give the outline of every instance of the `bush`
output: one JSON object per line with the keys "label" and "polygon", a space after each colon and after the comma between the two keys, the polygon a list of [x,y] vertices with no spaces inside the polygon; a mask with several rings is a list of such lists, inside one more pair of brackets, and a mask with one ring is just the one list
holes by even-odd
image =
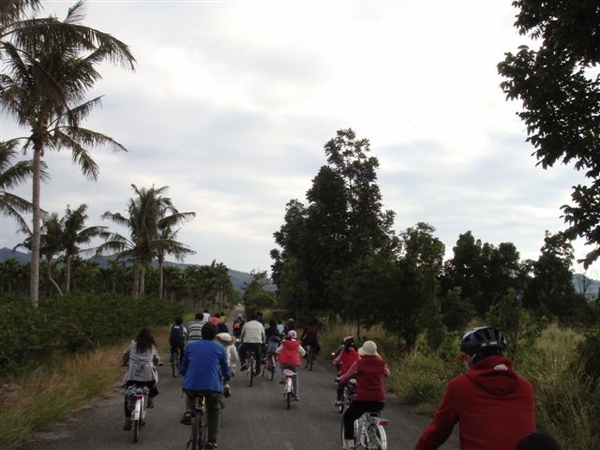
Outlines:
{"label": "bush", "polygon": [[0,375],[5,375],[20,370],[31,360],[38,360],[40,356],[46,356],[54,352],[77,352],[112,344],[134,336],[142,326],[168,325],[175,317],[183,315],[183,307],[178,304],[154,298],[146,298],[139,300],[108,295],[89,295],[68,295],[43,299],[37,308],[30,307],[28,299],[24,297],[0,297],[0,367]]}

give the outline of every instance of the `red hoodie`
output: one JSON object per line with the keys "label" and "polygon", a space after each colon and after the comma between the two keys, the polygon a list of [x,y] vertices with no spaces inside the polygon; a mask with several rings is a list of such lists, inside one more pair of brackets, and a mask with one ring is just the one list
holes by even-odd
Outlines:
{"label": "red hoodie", "polygon": [[455,378],[450,381],[432,421],[418,440],[414,450],[434,450],[439,448],[451,434],[456,423],[460,421],[460,450],[514,450],[519,440],[535,430],[535,416],[534,391],[531,383],[515,372],[510,361],[503,356],[489,356],[472,366],[466,373]]}

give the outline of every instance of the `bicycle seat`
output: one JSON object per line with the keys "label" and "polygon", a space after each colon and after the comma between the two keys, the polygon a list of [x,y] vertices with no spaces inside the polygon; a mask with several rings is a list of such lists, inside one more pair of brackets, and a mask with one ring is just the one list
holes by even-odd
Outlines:
{"label": "bicycle seat", "polygon": [[284,371],[283,372],[286,377],[292,377],[297,375],[298,374],[289,369],[284,369]]}

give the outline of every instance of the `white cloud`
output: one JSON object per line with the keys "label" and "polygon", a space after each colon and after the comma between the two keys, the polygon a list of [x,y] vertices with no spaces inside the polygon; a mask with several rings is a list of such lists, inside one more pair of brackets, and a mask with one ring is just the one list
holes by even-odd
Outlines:
{"label": "white cloud", "polygon": [[[471,229],[475,237],[489,243],[514,242],[523,258],[536,258],[546,229],[553,232],[563,228],[560,206],[569,201],[570,187],[583,177],[567,167],[558,167],[545,171],[537,167],[522,124],[515,115],[521,105],[505,101],[496,67],[506,51],[515,51],[524,40],[513,27],[515,11],[508,2],[424,0],[347,2],[215,1],[145,1],[109,2],[88,0],[85,23],[112,34],[129,45],[138,62],[135,73],[107,65],[101,67],[103,78],[90,95],[103,95],[103,108],[93,112],[86,126],[107,134],[127,146],[128,153],[93,152],[101,170],[97,183],[86,181],[66,153],[48,155],[53,180],[43,187],[44,209],[63,213],[66,205],[89,204],[90,223],[112,225],[98,219],[104,211],[124,211],[134,183],[139,187],[164,186],[180,210],[197,212],[197,217],[180,229],[179,238],[198,252],[185,261],[202,265],[215,260],[237,270],[270,269],[269,251],[274,247],[273,234],[283,223],[286,202],[295,198],[302,200],[324,160],[323,146],[340,128],[353,128],[358,136],[370,139],[372,153],[380,160],[379,181],[385,208],[396,211],[398,232],[423,220],[433,225],[450,252],[459,235]],[[17,241],[11,219],[0,218],[0,246],[12,247]],[[0,132],[4,139],[14,136],[10,119],[3,117]],[[60,17],[71,3],[47,2]],[[18,191],[29,197],[29,187]]]}

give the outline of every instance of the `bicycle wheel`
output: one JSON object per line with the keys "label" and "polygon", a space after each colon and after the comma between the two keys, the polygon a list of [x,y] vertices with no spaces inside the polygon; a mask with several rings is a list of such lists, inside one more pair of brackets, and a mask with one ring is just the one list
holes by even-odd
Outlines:
{"label": "bicycle wheel", "polygon": [[309,366],[310,356],[311,354],[312,348],[309,344],[309,346],[307,346],[305,358],[305,368],[308,368]]}
{"label": "bicycle wheel", "polygon": [[291,392],[286,392],[286,403],[287,409],[290,409],[291,405],[291,402],[292,396]]}
{"label": "bicycle wheel", "polygon": [[369,441],[369,449],[378,450],[387,450],[387,437],[385,429],[380,425],[375,424],[371,424],[368,429]]}
{"label": "bicycle wheel", "polygon": [[134,443],[139,442],[141,431],[142,420],[141,416],[142,400],[137,398],[134,409],[132,413],[132,421],[133,439]]}
{"label": "bicycle wheel", "polygon": [[255,362],[253,357],[251,357],[249,363],[248,369],[249,383],[249,387],[252,387],[255,373]]}
{"label": "bicycle wheel", "polygon": [[345,387],[344,390],[341,402],[337,407],[338,411],[339,414],[343,413],[347,402],[347,391]]}
{"label": "bicycle wheel", "polygon": [[172,356],[172,360],[171,364],[172,368],[172,375],[175,379],[178,376],[179,372],[179,362],[180,364],[179,357],[179,351],[175,351]]}
{"label": "bicycle wheel", "polygon": [[275,364],[272,357],[271,358],[269,361],[268,373],[268,377],[269,381],[273,381],[275,372]]}

